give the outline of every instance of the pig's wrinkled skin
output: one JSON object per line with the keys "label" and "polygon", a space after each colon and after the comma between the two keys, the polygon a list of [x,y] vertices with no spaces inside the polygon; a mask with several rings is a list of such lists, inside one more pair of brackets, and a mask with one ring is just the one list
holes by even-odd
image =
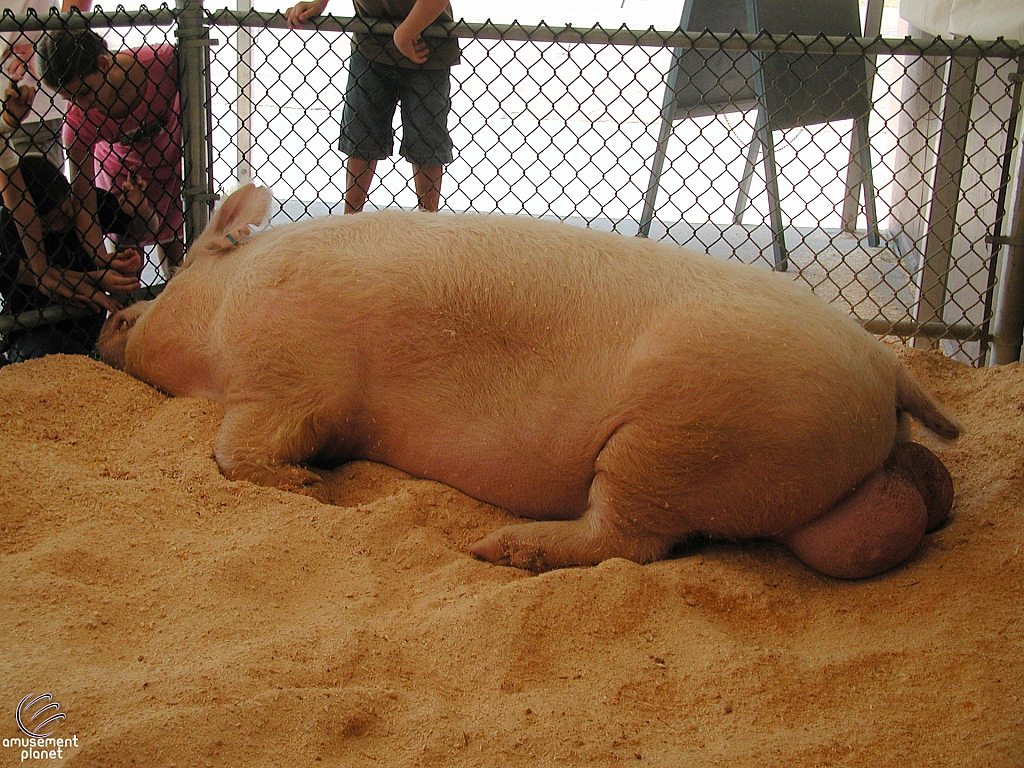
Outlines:
{"label": "pig's wrinkled skin", "polygon": [[943,438],[956,438],[959,428],[915,382],[891,350],[809,292],[780,276],[664,244],[521,217],[429,214],[393,210],[308,220],[245,237],[269,212],[270,191],[248,185],[226,200],[178,273],[156,300],[131,306],[111,318],[98,345],[105,360],[170,394],[213,398],[226,410],[214,452],[225,476],[316,495],[321,478],[309,467],[366,458],[441,482],[535,522],[502,527],[470,550],[485,560],[536,569],[595,563],[613,557],[652,562],[692,534],[731,539],[766,537],[782,542],[814,569],[843,579],[876,575],[909,557],[925,533],[943,522],[953,501],[950,475],[932,452],[906,440],[906,413]]}

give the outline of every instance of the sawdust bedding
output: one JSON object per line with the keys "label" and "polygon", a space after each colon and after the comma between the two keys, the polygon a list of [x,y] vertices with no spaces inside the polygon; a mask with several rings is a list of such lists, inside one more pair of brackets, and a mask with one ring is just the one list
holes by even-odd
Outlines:
{"label": "sawdust bedding", "polygon": [[[211,455],[220,409],[204,399],[172,399],[89,358],[56,356],[0,370],[0,739],[0,764],[81,766],[682,766],[1024,766],[1024,571],[1024,367],[976,370],[933,354],[902,351],[912,369],[964,422],[967,434],[951,445],[920,437],[949,465],[957,490],[951,523],[928,538],[912,561],[876,579],[846,583],[814,574],[775,544],[760,542],[703,544],[646,567],[621,561],[536,575],[478,562],[464,552],[470,542],[508,521],[508,515],[439,485],[365,462],[344,466],[329,478],[334,504],[222,478]],[[13,714],[24,695],[51,692],[67,719],[53,723],[53,736],[76,740],[55,759],[20,761],[22,746]]]}

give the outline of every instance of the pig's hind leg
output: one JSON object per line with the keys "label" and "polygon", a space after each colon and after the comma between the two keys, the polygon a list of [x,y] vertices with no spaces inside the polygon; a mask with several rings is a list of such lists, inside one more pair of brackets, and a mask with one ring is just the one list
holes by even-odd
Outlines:
{"label": "pig's hind leg", "polygon": [[952,503],[952,482],[948,472],[940,460],[924,447],[913,443],[905,443],[896,447],[889,459],[835,506],[808,524],[776,538],[811,568],[837,578],[864,578],[879,574],[906,560],[915,550],[926,532],[933,530],[945,521]]}
{"label": "pig's hind leg", "polygon": [[669,464],[676,458],[636,448],[650,443],[645,427],[632,424],[620,426],[608,439],[596,457],[586,511],[577,519],[536,522],[505,526],[471,546],[471,553],[487,561],[539,571],[578,565],[593,565],[611,558],[621,558],[644,563],[664,558],[675,544],[687,536],[672,527],[657,524],[665,518],[665,511],[649,500],[662,497],[658,489],[651,486],[651,480],[668,476],[661,462]]}
{"label": "pig's hind leg", "polygon": [[301,466],[301,462],[310,458],[315,452],[310,428],[302,422],[288,421],[278,409],[250,403],[228,406],[215,445],[215,457],[225,477],[231,480],[246,480],[257,484],[316,496],[322,478],[314,472]]}
{"label": "pig's hind leg", "polygon": [[534,522],[505,526],[470,546],[471,554],[490,562],[536,571],[544,571],[562,567],[597,564],[607,559],[617,557],[643,563],[663,558],[678,539],[656,534],[630,523],[614,511],[613,481],[606,473],[598,472],[591,485],[588,509],[581,518],[570,520]]}

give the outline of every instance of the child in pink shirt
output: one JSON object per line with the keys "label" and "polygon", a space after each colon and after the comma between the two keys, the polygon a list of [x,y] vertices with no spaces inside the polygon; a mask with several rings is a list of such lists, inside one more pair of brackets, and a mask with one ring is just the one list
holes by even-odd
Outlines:
{"label": "child in pink shirt", "polygon": [[[63,132],[76,193],[82,199],[85,212],[95,211],[93,187],[118,191],[132,173],[145,185],[147,198],[163,222],[155,241],[160,247],[161,267],[168,278],[183,259],[182,161],[179,94],[175,48],[168,44],[111,53],[102,38],[90,29],[58,33],[42,47],[43,81],[71,102]],[[99,253],[104,248],[96,220],[86,217],[78,224],[84,242]]]}

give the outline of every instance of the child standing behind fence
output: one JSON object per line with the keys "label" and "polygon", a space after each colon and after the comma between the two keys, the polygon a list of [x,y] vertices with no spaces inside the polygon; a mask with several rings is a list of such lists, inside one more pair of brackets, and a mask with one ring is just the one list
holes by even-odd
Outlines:
{"label": "child standing behind fence", "polygon": [[[378,160],[391,156],[394,142],[393,118],[397,104],[401,102],[403,137],[400,154],[412,163],[415,188],[421,210],[438,211],[443,167],[452,160],[453,147],[447,126],[450,109],[450,68],[460,60],[460,48],[456,38],[438,39],[429,45],[421,37],[422,31],[436,20],[454,21],[449,0],[353,0],[356,14],[362,18],[392,21],[398,26],[393,35],[358,34],[354,36],[342,121],[340,149],[348,155],[345,206],[346,214],[362,211]],[[324,12],[329,0],[313,0],[290,7],[285,15],[290,27],[294,28]]]}
{"label": "child standing behind fence", "polygon": [[164,223],[154,241],[159,245],[162,271],[167,278],[182,261],[184,253],[182,191],[183,187],[180,106],[175,49],[170,43],[111,53],[102,38],[92,30],[59,31],[41,45],[42,80],[70,102],[64,132],[75,194],[81,199],[86,213],[77,224],[86,247],[101,257],[104,251],[103,236],[96,217],[95,189],[119,190],[132,174],[146,185],[147,198]]}

